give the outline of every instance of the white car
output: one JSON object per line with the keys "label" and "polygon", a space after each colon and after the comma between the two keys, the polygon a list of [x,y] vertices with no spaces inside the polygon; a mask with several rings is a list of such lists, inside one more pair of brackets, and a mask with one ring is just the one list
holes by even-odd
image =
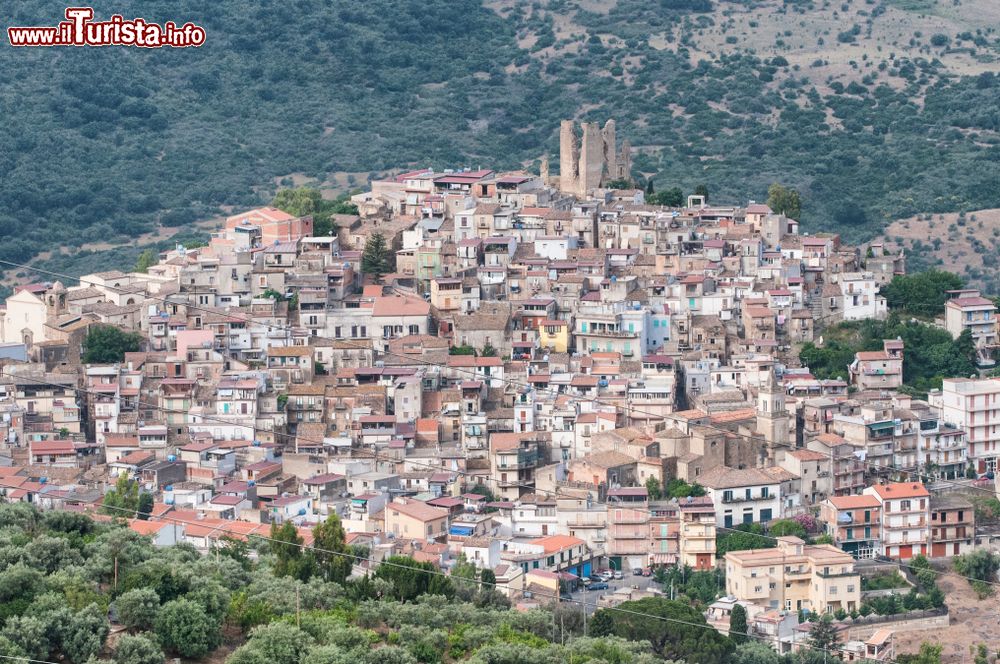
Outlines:
{"label": "white car", "polygon": [[614,573],[613,577],[615,580],[619,580],[623,579],[623,575],[622,571],[618,570],[617,569]]}

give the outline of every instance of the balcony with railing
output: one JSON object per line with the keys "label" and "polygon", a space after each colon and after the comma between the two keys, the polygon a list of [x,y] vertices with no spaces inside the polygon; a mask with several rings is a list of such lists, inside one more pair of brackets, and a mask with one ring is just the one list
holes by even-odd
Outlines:
{"label": "balcony with railing", "polygon": [[533,468],[538,464],[538,454],[537,449],[532,448],[528,450],[522,449],[515,451],[497,453],[497,468],[505,470],[513,470]]}
{"label": "balcony with railing", "polygon": [[769,493],[767,494],[752,494],[749,498],[743,493],[739,493],[723,492],[721,500],[724,503],[735,503],[748,502],[769,501],[774,500],[778,497]]}

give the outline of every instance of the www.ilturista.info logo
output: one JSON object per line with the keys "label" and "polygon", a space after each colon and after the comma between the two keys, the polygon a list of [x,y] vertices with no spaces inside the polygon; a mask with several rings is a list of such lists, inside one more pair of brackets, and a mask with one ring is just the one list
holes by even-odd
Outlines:
{"label": "www.ilturista.info logo", "polygon": [[207,37],[204,28],[189,22],[179,26],[170,20],[162,25],[139,18],[127,20],[120,15],[112,15],[108,21],[93,21],[94,11],[91,7],[72,7],[65,10],[65,20],[53,27],[9,27],[7,31],[10,44],[17,47],[37,46],[131,46],[147,48],[201,46]]}

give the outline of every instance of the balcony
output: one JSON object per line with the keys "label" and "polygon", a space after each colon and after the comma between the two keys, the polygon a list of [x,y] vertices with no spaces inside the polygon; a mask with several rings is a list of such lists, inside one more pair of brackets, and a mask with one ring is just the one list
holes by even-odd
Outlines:
{"label": "balcony", "polygon": [[522,450],[517,452],[516,456],[513,454],[498,454],[497,459],[497,469],[512,470],[532,468],[537,465],[538,458],[538,454],[536,450],[526,451]]}
{"label": "balcony", "polygon": [[729,495],[723,492],[722,501],[724,503],[735,503],[748,502],[769,501],[778,499],[776,495],[757,495],[747,498],[745,494],[733,495]]}

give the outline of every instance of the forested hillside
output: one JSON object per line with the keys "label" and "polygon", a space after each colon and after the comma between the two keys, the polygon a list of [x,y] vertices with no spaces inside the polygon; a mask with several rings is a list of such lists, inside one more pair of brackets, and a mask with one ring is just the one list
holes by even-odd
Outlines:
{"label": "forested hillside", "polygon": [[[294,175],[341,187],[405,165],[518,167],[548,152],[556,163],[558,120],[567,117],[618,121],[619,133],[636,145],[635,177],[653,177],[658,188],[707,186],[714,200],[765,199],[767,185],[777,180],[800,189],[808,229],[838,229],[853,238],[876,234],[889,219],[921,213],[1000,206],[998,43],[990,0],[731,1],[727,0],[494,0],[485,5],[434,0],[303,0],[264,3],[252,9],[235,0],[125,0],[95,10],[101,19],[113,11],[157,21],[192,21],[207,28],[207,43],[199,49],[61,48],[0,50],[0,258],[22,262],[54,247],[120,240],[269,200],[279,179]],[[60,19],[58,8],[40,0],[24,0],[0,8],[5,25],[52,25]],[[926,25],[945,26],[932,35]]]}

